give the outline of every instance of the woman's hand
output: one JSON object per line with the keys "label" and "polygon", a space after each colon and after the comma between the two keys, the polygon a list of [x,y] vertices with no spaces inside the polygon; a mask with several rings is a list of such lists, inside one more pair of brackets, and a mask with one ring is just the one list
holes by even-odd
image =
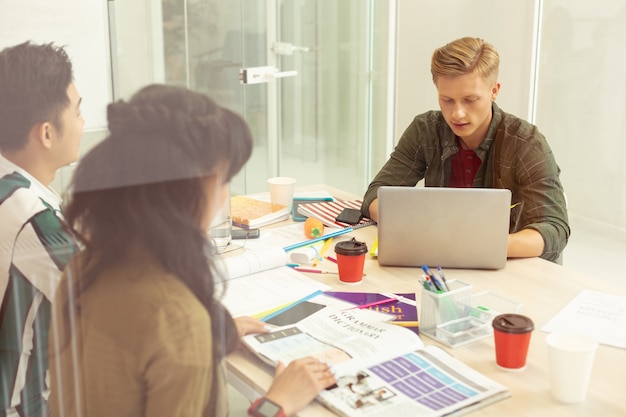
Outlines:
{"label": "woman's hand", "polygon": [[254,318],[246,316],[242,316],[233,319],[235,323],[239,337],[249,334],[262,333],[268,333],[271,328],[263,322]]}
{"label": "woman's hand", "polygon": [[335,384],[335,378],[330,367],[326,364],[313,357],[306,357],[291,362],[287,367],[282,363],[279,362],[276,368],[274,380],[266,396],[268,399],[281,406],[287,416],[293,415],[311,402],[321,390]]}

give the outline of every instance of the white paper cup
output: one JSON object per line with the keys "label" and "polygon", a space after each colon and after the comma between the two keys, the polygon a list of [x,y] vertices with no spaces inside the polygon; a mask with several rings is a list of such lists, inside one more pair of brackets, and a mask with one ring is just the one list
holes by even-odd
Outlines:
{"label": "white paper cup", "polygon": [[546,338],[550,369],[550,381],[552,394],[558,401],[568,404],[580,403],[585,400],[595,355],[598,345],[596,339],[580,334],[563,332],[549,334]]}
{"label": "white paper cup", "polygon": [[291,208],[292,205],[296,179],[289,177],[275,177],[268,179],[268,184],[271,202],[274,204],[280,204]]}

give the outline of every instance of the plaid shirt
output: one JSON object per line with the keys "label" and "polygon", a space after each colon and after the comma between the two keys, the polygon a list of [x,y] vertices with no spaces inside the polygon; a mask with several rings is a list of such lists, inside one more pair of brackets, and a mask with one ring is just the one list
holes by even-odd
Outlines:
{"label": "plaid shirt", "polygon": [[[551,261],[558,261],[570,235],[565,197],[559,177],[560,169],[545,138],[534,125],[504,112],[493,102],[492,110],[493,116],[485,139],[475,151],[482,163],[474,179],[474,188],[499,188],[512,190],[512,207],[510,221],[510,234],[528,228],[536,230],[542,235],[545,245],[541,257]],[[369,217],[369,205],[376,197],[379,186],[414,186],[423,178],[426,186],[449,187],[451,174],[451,156],[459,151],[454,134],[445,121],[440,111],[431,111],[415,117],[403,134],[390,158],[370,184],[365,194],[362,209],[364,215]]]}

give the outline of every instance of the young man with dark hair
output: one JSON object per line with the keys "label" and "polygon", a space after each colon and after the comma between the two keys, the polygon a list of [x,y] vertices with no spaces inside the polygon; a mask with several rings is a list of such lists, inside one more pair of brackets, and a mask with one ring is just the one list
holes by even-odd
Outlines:
{"label": "young man with dark hair", "polygon": [[50,186],[58,169],[78,159],[84,121],[80,111],[81,99],[73,82],[72,64],[63,48],[49,44],[37,45],[27,42],[0,51],[0,340],[0,416],[47,416],[48,382],[46,378],[48,367],[48,336],[50,321],[50,304],[65,265],[76,249],[74,242],[65,230],[60,210],[61,198]]}

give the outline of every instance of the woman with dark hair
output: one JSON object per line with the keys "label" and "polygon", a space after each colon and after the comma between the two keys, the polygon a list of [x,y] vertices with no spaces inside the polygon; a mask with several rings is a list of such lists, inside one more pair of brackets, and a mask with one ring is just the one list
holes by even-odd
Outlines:
{"label": "woman with dark hair", "polygon": [[[228,412],[222,359],[235,347],[239,334],[265,331],[262,323],[250,318],[233,319],[218,300],[215,287],[218,277],[210,256],[212,247],[205,231],[225,200],[229,182],[251,155],[252,137],[243,118],[217,105],[206,96],[179,87],[152,85],[139,90],[129,102],[121,101],[108,105],[109,136],[83,158],[75,173],[65,217],[85,248],[69,264],[56,294],[50,340],[51,406],[53,416],[224,416]],[[310,402],[321,389],[334,383],[334,378],[328,366],[311,357],[291,363],[288,367],[278,365],[275,379],[264,400],[281,406],[283,415],[293,414]]]}

